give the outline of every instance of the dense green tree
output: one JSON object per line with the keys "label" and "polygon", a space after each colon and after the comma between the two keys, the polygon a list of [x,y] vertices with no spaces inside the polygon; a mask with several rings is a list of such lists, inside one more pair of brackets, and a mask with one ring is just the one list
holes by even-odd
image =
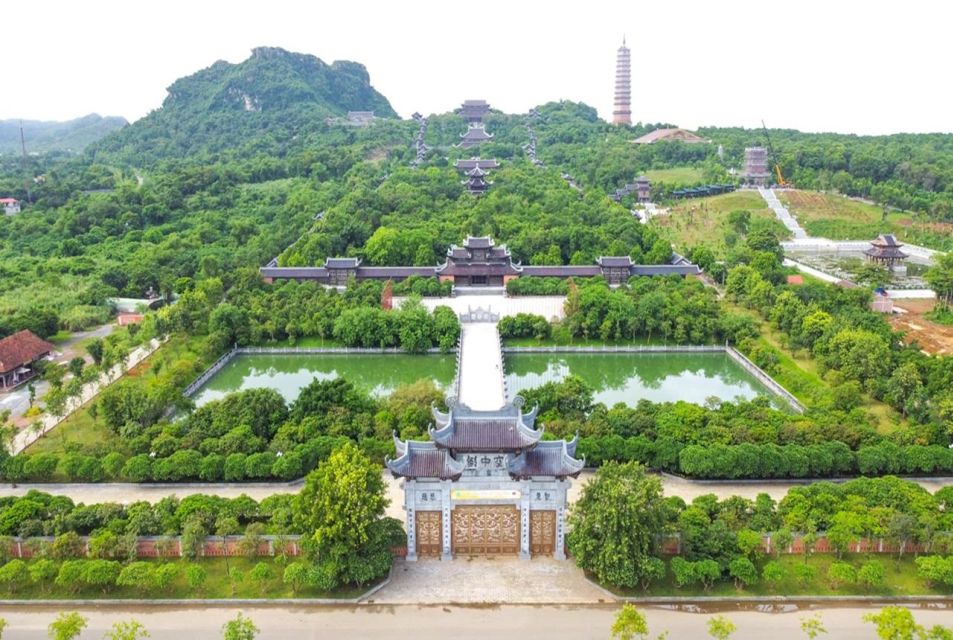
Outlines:
{"label": "dense green tree", "polygon": [[396,537],[396,528],[383,515],[387,502],[380,472],[355,445],[348,443],[332,452],[330,457],[307,476],[304,487],[295,500],[295,527],[306,535],[302,542],[309,556],[316,564],[321,580],[321,589],[329,590],[343,584],[366,584],[387,572],[392,561],[391,549]]}
{"label": "dense green tree", "polygon": [[570,515],[569,547],[578,565],[596,576],[599,581],[612,585],[635,588],[648,571],[649,559],[655,548],[655,536],[661,532],[665,518],[660,481],[656,478],[646,475],[644,468],[634,462],[622,465],[610,463],[600,468],[593,480],[586,484]]}

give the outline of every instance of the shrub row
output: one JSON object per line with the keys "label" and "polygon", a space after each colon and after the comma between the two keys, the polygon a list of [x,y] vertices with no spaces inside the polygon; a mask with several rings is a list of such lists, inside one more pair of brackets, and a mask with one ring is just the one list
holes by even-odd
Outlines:
{"label": "shrub row", "polygon": [[888,442],[861,447],[854,452],[842,442],[829,442],[809,445],[739,444],[686,445],[667,438],[653,440],[640,436],[626,438],[616,435],[582,438],[579,447],[579,455],[585,455],[588,464],[598,466],[607,461],[636,461],[653,468],[705,479],[770,478],[803,478],[854,475],[930,475],[953,474],[953,450],[939,445],[898,445]]}
{"label": "shrub row", "polygon": [[[341,436],[318,436],[285,452],[234,453],[227,455],[213,453],[206,455],[195,449],[181,449],[166,457],[156,458],[146,454],[128,456],[115,452],[100,457],[75,453],[59,454],[44,453],[26,456],[22,455],[7,458],[0,467],[4,479],[11,482],[44,482],[53,480],[57,472],[70,481],[91,482],[114,481],[120,480],[134,482],[224,481],[228,482],[278,480],[293,480],[303,476],[329,455],[332,449],[349,439]],[[359,445],[372,459],[381,460],[393,444],[371,438],[364,438]]]}

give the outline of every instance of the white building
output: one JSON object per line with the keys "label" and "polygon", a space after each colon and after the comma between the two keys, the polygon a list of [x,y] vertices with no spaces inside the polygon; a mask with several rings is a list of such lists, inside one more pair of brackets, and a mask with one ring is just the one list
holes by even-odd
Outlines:
{"label": "white building", "polygon": [[5,214],[8,215],[13,215],[19,213],[21,210],[20,203],[21,202],[14,198],[0,198],[0,206],[2,206]]}

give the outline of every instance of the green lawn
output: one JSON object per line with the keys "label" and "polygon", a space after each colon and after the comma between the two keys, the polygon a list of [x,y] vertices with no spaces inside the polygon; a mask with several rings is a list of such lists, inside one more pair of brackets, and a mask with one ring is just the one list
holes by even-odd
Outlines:
{"label": "green lawn", "polygon": [[[845,554],[843,561],[848,562],[858,569],[865,563],[874,560],[879,561],[886,570],[885,584],[881,587],[867,588],[857,584],[841,585],[836,589],[832,588],[827,576],[828,567],[838,559],[832,554],[813,554],[806,557],[802,555],[782,555],[779,560],[785,570],[785,577],[775,585],[769,586],[760,580],[749,586],[738,589],[732,580],[719,582],[706,591],[700,587],[677,587],[670,569],[663,581],[653,584],[646,592],[640,589],[628,590],[612,589],[614,593],[625,596],[747,596],[799,595],[809,596],[856,595],[898,596],[923,595],[953,595],[953,587],[940,585],[931,587],[918,575],[912,554],[905,555],[902,561],[897,561],[896,556],[888,554]],[[805,563],[815,569],[816,575],[814,579],[806,583],[796,581],[793,568]],[[758,563],[759,570],[767,560]]]}
{"label": "green lawn", "polygon": [[723,256],[728,246],[729,239],[733,238],[737,241],[744,241],[728,223],[728,214],[737,210],[748,210],[755,225],[765,225],[776,230],[781,238],[787,238],[789,233],[777,220],[764,201],[756,191],[737,191],[730,193],[704,198],[687,199],[675,202],[669,209],[669,214],[652,218],[650,224],[654,225],[663,236],[674,244],[677,251],[684,253],[695,245],[704,244],[713,250],[716,255]]}
{"label": "green lawn", "polygon": [[841,195],[798,190],[784,192],[778,192],[779,197],[810,235],[840,240],[855,240],[872,239],[881,233],[894,233],[901,241],[921,245],[940,250],[953,250],[953,224],[931,222],[921,215],[907,212],[890,212],[884,222],[882,207],[850,199]]}
{"label": "green lawn", "polygon": [[698,183],[704,180],[703,173],[700,168],[686,166],[663,169],[653,169],[645,172],[645,175],[654,183],[664,183],[669,185],[684,186],[690,186]]}
{"label": "green lawn", "polygon": [[[294,597],[347,599],[357,597],[373,585],[358,588],[350,587],[330,592],[322,592],[312,587],[302,588],[297,595],[283,581],[284,565],[272,557],[253,558],[237,557],[228,559],[228,566],[239,571],[241,575],[234,585],[226,572],[226,562],[224,558],[199,558],[193,561],[185,559],[148,560],[157,564],[170,563],[178,566],[178,575],[173,584],[166,590],[151,588],[143,589],[113,586],[105,594],[101,588],[84,585],[73,591],[51,584],[26,583],[12,592],[7,585],[0,587],[0,597],[12,599],[55,599],[184,598],[290,598]],[[206,570],[207,578],[203,586],[195,590],[188,585],[185,568],[194,562]],[[254,566],[260,562],[266,563],[271,568],[271,577],[263,581],[254,580],[249,574]]]}

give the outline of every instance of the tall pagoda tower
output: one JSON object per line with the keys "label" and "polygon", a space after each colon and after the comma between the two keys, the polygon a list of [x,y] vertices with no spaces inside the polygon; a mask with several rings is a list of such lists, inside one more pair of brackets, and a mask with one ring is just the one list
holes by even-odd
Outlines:
{"label": "tall pagoda tower", "polygon": [[617,54],[613,118],[612,122],[617,125],[622,124],[631,125],[631,82],[630,49],[626,47],[625,36]]}

